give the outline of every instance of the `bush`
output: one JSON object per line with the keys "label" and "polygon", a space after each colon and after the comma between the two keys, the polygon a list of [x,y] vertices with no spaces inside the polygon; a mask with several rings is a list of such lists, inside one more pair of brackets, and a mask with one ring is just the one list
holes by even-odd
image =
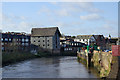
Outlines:
{"label": "bush", "polygon": [[47,52],[37,52],[39,53],[35,56],[40,57],[46,57],[51,56],[51,53]]}

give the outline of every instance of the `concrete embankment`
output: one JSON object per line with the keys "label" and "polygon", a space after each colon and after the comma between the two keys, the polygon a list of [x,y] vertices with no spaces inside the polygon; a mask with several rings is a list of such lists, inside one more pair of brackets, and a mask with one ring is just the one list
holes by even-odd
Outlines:
{"label": "concrete embankment", "polygon": [[[119,77],[120,73],[120,57],[114,56],[112,56],[109,52],[95,51],[93,52],[92,56],[87,55],[89,54],[87,52],[83,51],[79,52],[78,53],[78,59],[83,62],[88,66],[86,67],[95,67],[93,68],[97,69],[98,72],[100,77],[103,78],[112,78],[120,80],[120,75]],[[89,57],[90,57],[92,58],[90,59]]]}

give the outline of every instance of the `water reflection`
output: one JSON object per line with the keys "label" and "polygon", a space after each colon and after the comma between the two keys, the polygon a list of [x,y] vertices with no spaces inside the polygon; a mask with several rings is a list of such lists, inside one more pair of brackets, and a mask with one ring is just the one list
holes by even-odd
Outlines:
{"label": "water reflection", "polygon": [[93,74],[88,72],[87,68],[82,64],[77,62],[77,57],[51,57],[53,58],[49,57],[51,58],[41,58],[25,61],[23,61],[23,62],[12,65],[6,66],[3,68],[3,73],[2,77],[5,78],[95,78],[97,77]]}

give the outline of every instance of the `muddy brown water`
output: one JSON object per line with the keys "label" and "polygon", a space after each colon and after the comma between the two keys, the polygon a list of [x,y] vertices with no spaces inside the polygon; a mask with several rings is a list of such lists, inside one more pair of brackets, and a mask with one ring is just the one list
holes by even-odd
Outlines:
{"label": "muddy brown water", "polygon": [[66,56],[64,57],[54,57],[44,58],[40,58],[29,60],[23,61],[19,63],[14,64],[7,66],[3,67],[2,70],[2,77],[5,78],[97,78],[96,74],[93,73],[89,70],[82,64],[78,62],[77,61],[77,57]]}

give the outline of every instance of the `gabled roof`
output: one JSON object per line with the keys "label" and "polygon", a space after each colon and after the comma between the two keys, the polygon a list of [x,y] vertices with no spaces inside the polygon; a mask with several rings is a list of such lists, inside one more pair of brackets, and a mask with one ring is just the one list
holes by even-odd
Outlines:
{"label": "gabled roof", "polygon": [[54,36],[57,31],[58,31],[58,34],[61,35],[59,31],[58,27],[49,27],[47,28],[32,28],[31,35],[32,36]]}
{"label": "gabled roof", "polygon": [[96,40],[99,36],[100,35],[94,35],[94,36]]}
{"label": "gabled roof", "polygon": [[79,35],[78,34],[77,39],[89,39],[94,35]]}

